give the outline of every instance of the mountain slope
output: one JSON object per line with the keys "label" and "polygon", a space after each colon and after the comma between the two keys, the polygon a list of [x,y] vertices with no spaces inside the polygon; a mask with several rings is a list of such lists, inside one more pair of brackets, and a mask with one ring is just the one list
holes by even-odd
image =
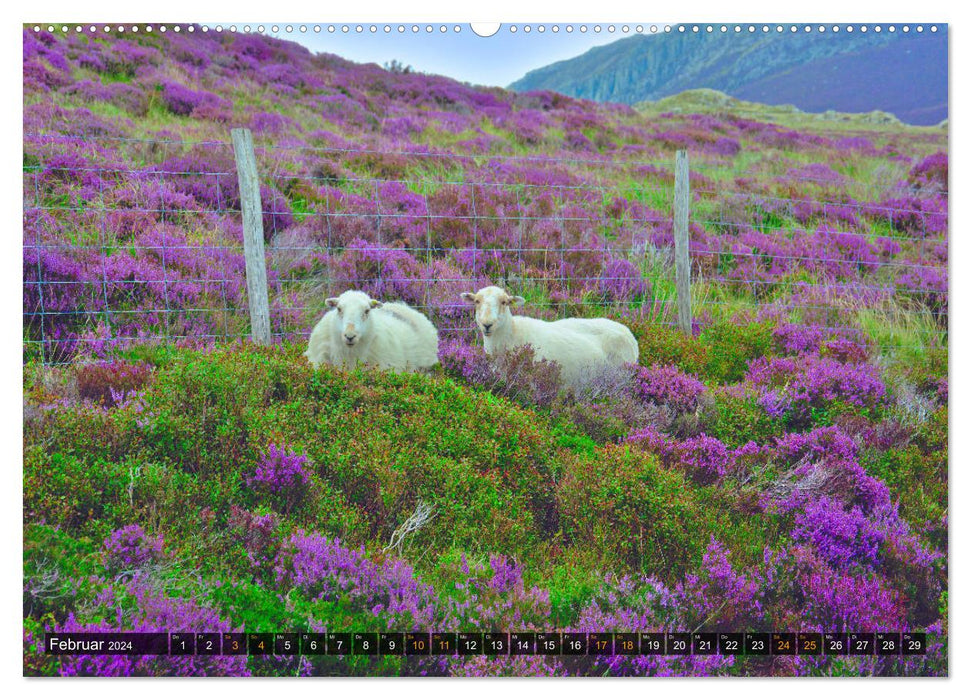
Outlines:
{"label": "mountain slope", "polygon": [[666,97],[688,89],[713,88],[739,98],[772,104],[792,104],[805,111],[837,110],[845,112],[886,111],[911,124],[935,124],[947,118],[947,29],[934,34],[871,33],[721,34],[670,33],[657,36],[636,36],[595,48],[578,57],[529,72],[509,87],[519,91],[549,89],[576,97],[629,104]]}

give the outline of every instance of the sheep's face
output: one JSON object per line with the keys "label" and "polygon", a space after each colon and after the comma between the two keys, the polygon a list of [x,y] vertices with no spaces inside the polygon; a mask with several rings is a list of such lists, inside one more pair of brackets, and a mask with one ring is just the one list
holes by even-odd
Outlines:
{"label": "sheep's face", "polygon": [[475,293],[462,293],[462,299],[475,305],[475,317],[477,325],[484,337],[488,337],[501,330],[509,324],[512,318],[511,307],[521,305],[525,300],[519,296],[511,296],[499,287],[492,286],[481,289]]}
{"label": "sheep's face", "polygon": [[338,297],[328,298],[325,303],[329,309],[334,309],[337,314],[337,326],[343,343],[348,347],[354,347],[367,337],[371,327],[370,311],[383,305],[381,302],[370,298],[367,294],[357,291],[346,291]]}

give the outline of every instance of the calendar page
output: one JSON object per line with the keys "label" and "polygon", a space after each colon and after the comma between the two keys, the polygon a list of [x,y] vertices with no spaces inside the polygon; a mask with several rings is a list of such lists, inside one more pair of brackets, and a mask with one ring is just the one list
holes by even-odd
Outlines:
{"label": "calendar page", "polygon": [[949,176],[948,25],[944,23],[425,22],[23,24],[22,300],[23,448],[23,672],[24,676],[871,677],[948,675]]}

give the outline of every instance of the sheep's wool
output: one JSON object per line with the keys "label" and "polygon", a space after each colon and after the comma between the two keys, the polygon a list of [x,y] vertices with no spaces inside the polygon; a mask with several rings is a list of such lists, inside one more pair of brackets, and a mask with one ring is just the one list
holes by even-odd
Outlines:
{"label": "sheep's wool", "polygon": [[[432,323],[422,314],[402,302],[379,304],[362,291],[346,291],[335,300],[327,300],[332,307],[317,324],[311,334],[305,355],[315,367],[326,364],[350,368],[360,364],[401,371],[430,368],[438,362],[438,332]],[[353,344],[347,343],[346,328],[353,337]]]}

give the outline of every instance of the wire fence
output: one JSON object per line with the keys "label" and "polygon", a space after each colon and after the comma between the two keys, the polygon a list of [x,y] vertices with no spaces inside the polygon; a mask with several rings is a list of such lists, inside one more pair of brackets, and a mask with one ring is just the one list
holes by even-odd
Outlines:
{"label": "wire fence", "polygon": [[[439,153],[430,149],[394,152],[359,149],[285,148],[257,148],[271,338],[304,339],[324,311],[324,299],[355,287],[378,299],[405,301],[428,315],[443,335],[473,337],[473,315],[459,294],[495,283],[527,298],[523,313],[545,318],[602,315],[676,325],[679,300],[675,278],[674,161]],[[120,345],[161,341],[191,344],[245,338],[251,333],[246,284],[246,262],[238,175],[230,142],[115,139],[111,151],[116,161],[97,167],[100,139],[30,135],[44,146],[24,168],[24,360],[49,364],[105,355]],[[883,345],[946,343],[947,313],[947,192],[934,193],[936,208],[906,193],[875,202],[851,201],[819,186],[824,178],[791,176],[788,186],[796,196],[782,197],[765,191],[765,183],[736,173],[721,177],[715,164],[692,164],[689,230],[692,311],[695,326],[728,315],[753,319],[773,317],[861,337],[866,329],[860,315],[908,316],[909,333],[877,339]],[[139,167],[117,165],[118,159],[149,164]]]}

